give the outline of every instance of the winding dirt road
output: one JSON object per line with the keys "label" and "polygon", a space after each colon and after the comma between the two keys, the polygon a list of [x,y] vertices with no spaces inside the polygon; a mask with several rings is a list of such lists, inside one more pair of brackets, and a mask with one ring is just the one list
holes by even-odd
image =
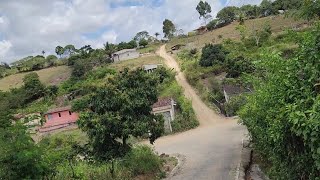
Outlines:
{"label": "winding dirt road", "polygon": [[227,180],[235,178],[237,166],[240,160],[241,148],[241,141],[246,131],[244,127],[237,124],[237,120],[221,116],[216,113],[205,104],[196,93],[192,87],[188,83],[185,77],[181,71],[175,59],[166,53],[165,46],[162,46],[158,52],[159,55],[164,58],[167,66],[176,70],[177,72],[176,79],[180,86],[182,86],[186,97],[192,101],[192,105],[200,124],[198,128],[179,134],[163,137],[157,140],[154,146],[155,150],[160,153],[173,154],[177,153],[185,156],[186,160],[182,167],[182,169],[174,176],[170,179],[177,180],[201,180],[205,179],[216,180]]}

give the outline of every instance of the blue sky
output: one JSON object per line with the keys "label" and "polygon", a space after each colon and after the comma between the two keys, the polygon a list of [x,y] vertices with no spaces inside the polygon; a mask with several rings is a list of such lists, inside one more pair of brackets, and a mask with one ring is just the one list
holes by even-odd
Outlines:
{"label": "blue sky", "polygon": [[[137,32],[145,30],[153,35],[156,32],[162,33],[162,23],[165,18],[172,20],[178,28],[187,32],[199,26],[203,23],[198,17],[196,6],[199,0],[89,0],[22,0],[0,1],[0,61],[10,62],[26,56],[40,54],[43,49],[48,54],[54,54],[54,50],[57,45],[64,46],[68,44],[73,44],[78,48],[84,45],[89,44],[96,48],[102,47],[104,43],[108,41],[114,43],[131,40]],[[212,15],[215,16],[217,12],[226,5],[240,5],[244,2],[254,4],[260,3],[261,0],[207,0],[212,7]]]}

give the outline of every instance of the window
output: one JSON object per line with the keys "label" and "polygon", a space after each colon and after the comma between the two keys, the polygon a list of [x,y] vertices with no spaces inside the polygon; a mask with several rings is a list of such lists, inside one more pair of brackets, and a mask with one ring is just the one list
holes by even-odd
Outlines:
{"label": "window", "polygon": [[59,117],[61,117],[61,113],[58,113]]}
{"label": "window", "polygon": [[47,116],[49,121],[50,120],[52,119],[52,114],[48,114]]}
{"label": "window", "polygon": [[69,111],[69,115],[72,115],[72,113],[73,112]]}

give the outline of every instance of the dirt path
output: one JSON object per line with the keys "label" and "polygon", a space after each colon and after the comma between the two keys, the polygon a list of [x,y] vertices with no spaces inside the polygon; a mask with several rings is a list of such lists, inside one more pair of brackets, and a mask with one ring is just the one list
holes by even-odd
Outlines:
{"label": "dirt path", "polygon": [[200,123],[200,127],[183,133],[164,137],[157,140],[154,147],[159,153],[175,154],[176,153],[182,154],[186,156],[186,161],[179,173],[171,179],[186,180],[200,180],[204,179],[223,180],[234,179],[237,165],[240,159],[241,144],[242,138],[245,132],[245,128],[237,124],[235,119],[226,118],[217,114],[211,109],[207,107],[186,80],[177,63],[171,56],[166,53],[165,46],[162,46],[158,52],[159,55],[164,58],[168,67],[173,68],[177,71],[176,79],[180,86],[182,86],[186,97],[191,99],[194,110]]}

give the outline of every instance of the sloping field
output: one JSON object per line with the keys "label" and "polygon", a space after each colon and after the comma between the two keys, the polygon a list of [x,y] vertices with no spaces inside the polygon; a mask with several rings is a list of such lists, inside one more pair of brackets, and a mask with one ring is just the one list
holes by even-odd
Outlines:
{"label": "sloping field", "polygon": [[[38,71],[33,71],[38,74],[41,81],[43,83],[46,85],[52,84],[56,85],[65,80],[69,78],[71,74],[71,68],[67,66],[57,66],[59,67],[54,67],[40,70]],[[15,88],[20,87],[23,83],[23,77],[30,72],[26,73],[20,73],[16,74],[0,79],[0,90],[5,91],[9,90],[11,88]]]}
{"label": "sloping field", "polygon": [[143,65],[152,64],[163,64],[163,59],[160,57],[156,55],[149,55],[147,56],[143,56],[135,59],[127,60],[111,64],[110,67],[118,70],[122,70],[127,67],[128,68],[130,69],[135,68],[142,67]]}
{"label": "sloping field", "polygon": [[[240,39],[240,33],[236,28],[239,24],[239,22],[234,22],[224,27],[216,29],[212,31],[203,34],[185,38],[175,38],[169,42],[167,48],[169,48],[177,44],[184,44],[189,46],[193,48],[198,48],[202,47],[208,43],[221,43],[224,39],[228,39],[228,38],[236,40]],[[287,18],[281,15],[282,16],[272,16],[261,18],[249,20],[245,20],[245,25],[250,33],[254,29],[258,29],[262,27],[265,23],[269,23],[271,26],[272,32],[276,34],[288,28],[294,28],[302,26],[304,23],[304,21],[298,21],[291,18]]]}

